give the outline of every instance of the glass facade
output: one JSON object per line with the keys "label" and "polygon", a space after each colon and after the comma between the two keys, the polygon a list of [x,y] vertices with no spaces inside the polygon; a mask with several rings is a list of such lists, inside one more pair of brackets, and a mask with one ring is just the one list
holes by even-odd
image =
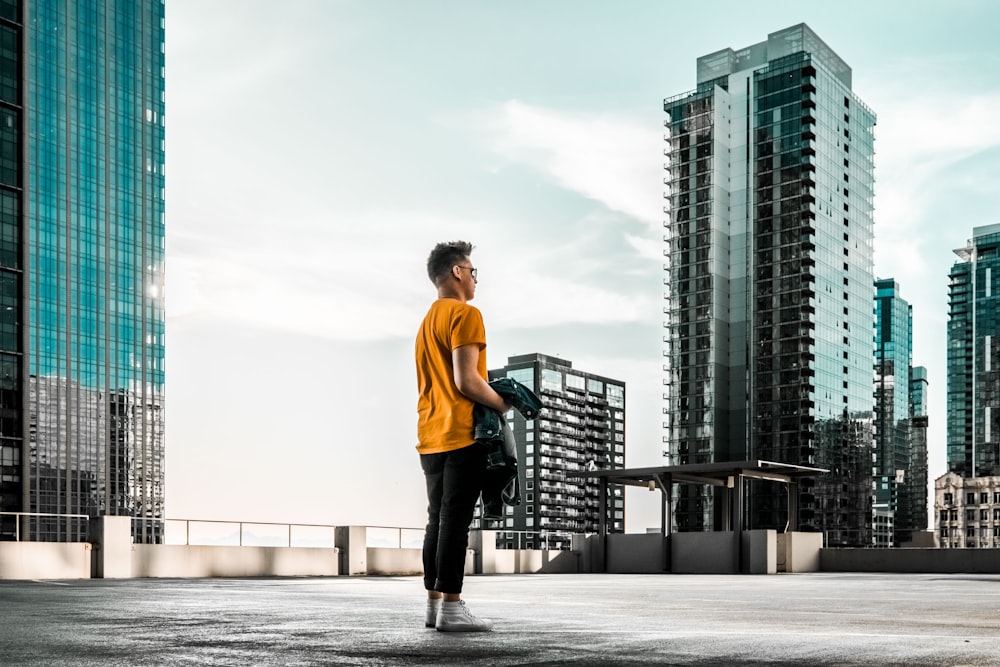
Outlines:
{"label": "glass facade", "polygon": [[[875,388],[876,444],[875,473],[877,477],[876,506],[893,519],[893,530],[888,534],[887,546],[897,546],[911,539],[913,530],[926,530],[927,475],[926,468],[926,419],[918,420],[915,409],[923,409],[925,374],[923,367],[912,368],[912,309],[900,295],[899,285],[891,278],[875,281]],[[915,402],[912,393],[914,387],[920,392]],[[920,512],[918,505],[922,502],[925,508]]]}
{"label": "glass facade", "polygon": [[947,349],[947,452],[948,470],[964,477],[1000,476],[1000,434],[997,420],[1000,413],[1000,362],[998,342],[1000,335],[1000,320],[997,311],[997,276],[1000,271],[1000,224],[975,228],[967,247],[955,251],[961,259],[954,264],[950,273]]}
{"label": "glass facade", "polygon": [[911,367],[910,380],[910,461],[909,501],[912,531],[926,531],[929,525],[928,508],[928,485],[929,481],[928,462],[928,442],[927,435],[928,427],[927,404],[928,379],[926,367],[921,366]]}
{"label": "glass facade", "polygon": [[[527,548],[570,549],[572,534],[598,532],[600,524],[599,484],[596,479],[566,477],[566,472],[591,468],[618,469],[625,467],[625,386],[623,382],[576,370],[569,361],[541,354],[510,356],[506,367],[489,371],[490,378],[510,377],[536,390],[544,408],[536,420],[527,423],[515,410],[507,416],[517,444],[519,466],[523,471],[522,505],[508,508],[509,513],[495,528],[500,531],[497,542],[500,548]],[[624,532],[625,497],[623,485],[610,484],[608,488],[605,507],[608,532]],[[481,508],[477,508],[477,521],[481,522]]]}
{"label": "glass facade", "polygon": [[[161,542],[163,529],[164,245],[164,10],[163,0],[66,1],[3,2],[24,21],[11,21],[8,11],[0,11],[0,60],[8,55],[3,30],[10,22],[19,30],[17,54],[26,84],[17,86],[23,108],[3,106],[0,126],[15,127],[17,190],[3,190],[0,212],[20,208],[20,226],[11,231],[2,225],[1,240],[16,239],[16,253],[0,252],[0,262],[11,255],[21,260],[2,284],[4,296],[16,293],[18,321],[0,323],[0,335],[18,347],[2,347],[4,367],[12,370],[10,385],[21,392],[17,443],[10,445],[19,475],[3,500],[22,511],[56,516],[34,517],[20,530],[35,540],[75,539],[87,525],[64,515],[121,515],[133,517],[133,538],[140,542]],[[8,89],[0,62],[0,93]],[[6,156],[6,139],[0,128],[0,151]],[[8,163],[0,158],[0,179]]]}
{"label": "glass facade", "polygon": [[[759,459],[829,468],[831,473],[799,483],[800,530],[824,531],[828,546],[870,545],[873,430],[871,304],[874,290],[872,270],[873,114],[851,91],[851,69],[804,24],[773,33],[767,41],[737,51],[727,49],[699,58],[697,90],[665,100],[667,153],[665,356],[665,425],[672,464]],[[715,491],[678,488],[675,511],[679,530],[700,530],[720,525],[721,510]],[[788,518],[785,489],[754,482],[745,523],[754,528],[784,528]]]}

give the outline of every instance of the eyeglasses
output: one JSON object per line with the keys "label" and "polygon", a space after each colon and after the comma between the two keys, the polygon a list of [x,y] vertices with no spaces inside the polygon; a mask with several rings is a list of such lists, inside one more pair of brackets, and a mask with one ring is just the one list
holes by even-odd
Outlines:
{"label": "eyeglasses", "polygon": [[456,265],[461,269],[469,270],[474,281],[477,281],[478,273],[477,268],[464,266],[460,265]]}

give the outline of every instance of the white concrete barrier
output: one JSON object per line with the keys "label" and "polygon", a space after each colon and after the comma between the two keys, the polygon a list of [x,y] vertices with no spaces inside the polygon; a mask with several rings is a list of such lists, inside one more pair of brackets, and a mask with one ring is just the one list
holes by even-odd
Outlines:
{"label": "white concrete barrier", "polygon": [[91,545],[86,543],[19,542],[0,542],[0,579],[22,580],[39,579],[86,579],[91,577]]}
{"label": "white concrete barrier", "polygon": [[[422,575],[423,571],[422,556],[422,549],[412,548],[394,548],[380,547],[374,548],[368,547],[366,556],[367,560],[366,574],[391,575],[403,576],[408,575]],[[467,557],[467,571],[471,566],[471,559]]]}
{"label": "white concrete barrier", "polygon": [[305,547],[196,546],[192,545],[152,545],[136,544],[131,547],[131,577],[162,577],[193,578],[216,577],[279,576],[335,576],[339,574],[337,549],[331,548]]}

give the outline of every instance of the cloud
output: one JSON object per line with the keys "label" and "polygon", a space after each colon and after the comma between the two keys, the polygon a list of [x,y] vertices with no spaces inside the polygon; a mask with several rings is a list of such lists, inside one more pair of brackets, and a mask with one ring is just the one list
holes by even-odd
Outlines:
{"label": "cloud", "polygon": [[658,227],[662,220],[662,134],[634,118],[596,113],[570,113],[536,107],[512,99],[498,109],[491,122],[496,138],[493,143],[494,150],[511,161],[527,164],[545,174],[557,184],[653,227]]}
{"label": "cloud", "polygon": [[[474,261],[482,267],[477,303],[489,316],[491,330],[573,323],[635,322],[655,316],[658,281],[648,277],[659,265],[625,258],[609,263],[596,260],[600,249],[611,251],[591,220],[590,234],[568,235],[572,241],[557,248],[523,242],[504,232],[513,225],[497,219],[468,220],[415,212],[368,212],[349,215],[309,217],[277,221],[241,218],[242,234],[229,225],[216,227],[211,234],[199,228],[174,232],[168,249],[167,308],[173,324],[181,327],[188,318],[230,321],[244,327],[303,333],[339,340],[373,340],[411,336],[435,292],[425,273],[425,255],[437,241],[458,238],[476,238]],[[254,232],[270,226],[281,231],[266,237]]]}
{"label": "cloud", "polygon": [[[899,276],[901,282],[919,282],[933,263],[935,274],[953,260],[947,244],[957,247],[970,235],[972,227],[980,222],[962,215],[967,192],[974,190],[981,194],[990,189],[973,163],[979,155],[1000,148],[1000,125],[994,121],[1000,114],[1000,92],[932,91],[911,81],[904,87],[891,87],[881,91],[872,103],[878,114],[876,133],[876,258],[880,274]],[[939,216],[946,211],[951,217],[943,223]],[[946,244],[946,253],[939,252],[940,244]]]}

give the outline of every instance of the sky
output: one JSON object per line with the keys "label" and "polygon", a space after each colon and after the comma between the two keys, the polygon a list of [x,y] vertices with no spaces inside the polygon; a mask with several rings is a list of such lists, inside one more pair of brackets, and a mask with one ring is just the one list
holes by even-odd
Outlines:
{"label": "sky", "polygon": [[[792,2],[559,1],[393,0],[166,0],[167,353],[166,508],[167,518],[417,527],[424,524],[426,502],[415,443],[414,334],[435,293],[424,268],[428,251],[440,240],[469,239],[480,278],[475,305],[485,313],[489,368],[502,367],[509,356],[539,352],[569,360],[576,369],[626,381],[627,467],[662,465],[663,99],[695,88],[695,59],[720,49],[749,47],[781,29],[804,21],[853,68],[853,90],[876,114],[875,274],[896,279],[913,309],[914,363],[929,368],[929,478],[945,473],[947,273],[976,226],[1000,223],[1000,40],[1000,5],[989,0]],[[625,530],[636,533],[659,524],[658,494],[629,488]]]}

